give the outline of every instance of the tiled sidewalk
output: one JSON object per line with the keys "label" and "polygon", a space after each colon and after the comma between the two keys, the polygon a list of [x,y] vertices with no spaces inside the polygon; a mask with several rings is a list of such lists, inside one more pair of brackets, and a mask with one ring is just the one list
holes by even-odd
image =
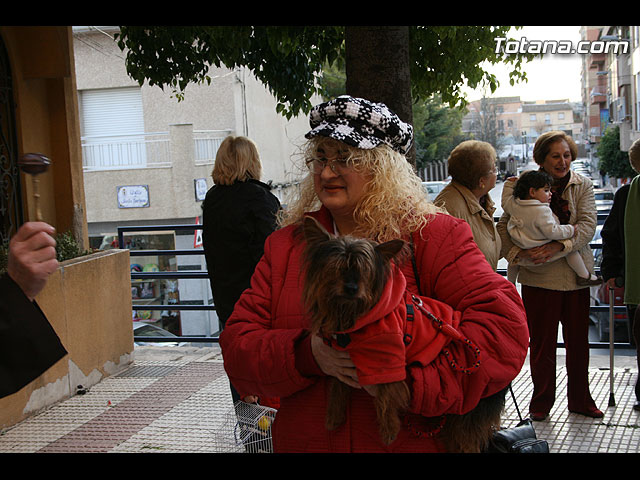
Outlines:
{"label": "tiled sidewalk", "polygon": [[[46,452],[67,453],[94,452],[203,453],[245,451],[235,442],[233,432],[235,423],[227,380],[218,347],[190,348],[137,347],[135,362],[128,369],[93,386],[84,395],[77,395],[46,410],[5,431],[0,433],[0,453],[25,453]],[[566,370],[560,361],[558,368],[558,401],[548,420],[535,423],[538,436],[548,440],[552,453],[589,453],[602,452],[615,453],[640,452],[640,413],[633,410],[633,389],[638,373],[629,359],[616,360],[614,391],[616,406],[608,407],[609,389],[608,357],[592,356],[590,375],[592,394],[605,414],[604,419],[593,419],[569,413],[566,409]],[[529,372],[526,367],[514,383],[514,389],[521,411],[524,415],[531,392]],[[504,420],[505,427],[518,422],[516,410],[508,395]]]}

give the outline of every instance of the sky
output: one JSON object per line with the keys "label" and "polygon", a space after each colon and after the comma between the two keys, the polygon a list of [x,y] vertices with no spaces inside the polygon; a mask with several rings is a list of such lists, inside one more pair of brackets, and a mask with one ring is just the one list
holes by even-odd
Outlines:
{"label": "sky", "polygon": [[[508,70],[507,65],[487,65],[485,69],[495,74],[500,82],[500,87],[492,94],[487,95],[492,97],[511,96],[519,96],[524,101],[568,99],[577,102],[581,101],[581,72],[582,58],[580,54],[566,54],[556,53],[547,55],[543,58],[527,62],[524,66],[528,79],[527,83],[521,82],[512,87],[509,83]],[[518,30],[512,29],[509,36],[516,39],[523,37],[528,41],[542,41],[546,40],[565,41],[571,41],[574,46],[580,41],[580,26],[525,26]],[[468,101],[480,99],[483,95],[481,89],[472,90],[465,87]]]}

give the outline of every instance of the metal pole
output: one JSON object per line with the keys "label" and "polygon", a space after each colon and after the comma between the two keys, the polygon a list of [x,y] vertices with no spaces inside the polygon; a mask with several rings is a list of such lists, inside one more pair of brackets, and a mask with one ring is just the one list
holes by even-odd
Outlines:
{"label": "metal pole", "polygon": [[614,288],[609,285],[609,338],[610,360],[610,393],[608,406],[616,406],[614,395],[614,328],[615,330],[614,321],[614,313],[615,295]]}

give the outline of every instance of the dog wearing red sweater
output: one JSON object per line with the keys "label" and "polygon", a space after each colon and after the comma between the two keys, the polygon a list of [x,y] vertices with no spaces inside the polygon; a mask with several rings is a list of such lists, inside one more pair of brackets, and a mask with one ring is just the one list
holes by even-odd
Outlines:
{"label": "dog wearing red sweater", "polygon": [[[407,291],[405,278],[398,266],[408,259],[410,250],[404,240],[393,240],[378,244],[367,239],[330,235],[314,218],[306,217],[302,226],[306,240],[303,299],[311,319],[311,333],[319,335],[334,348],[348,351],[353,362],[361,385],[376,385],[375,405],[380,435],[385,445],[393,442],[402,426],[403,417],[409,407],[411,395],[406,380],[406,365],[415,362],[427,365],[443,352],[451,341],[465,342],[475,355],[476,364],[468,368],[451,365],[470,374],[479,363],[479,351],[455,329],[460,322],[460,314],[447,305],[436,300],[417,296]],[[504,398],[482,403],[467,415],[448,415],[439,434],[450,452],[480,452],[486,447],[496,426],[500,424],[500,416],[504,402]],[[334,377],[330,377],[329,397],[326,416],[326,428],[332,430],[343,424],[351,388]]]}

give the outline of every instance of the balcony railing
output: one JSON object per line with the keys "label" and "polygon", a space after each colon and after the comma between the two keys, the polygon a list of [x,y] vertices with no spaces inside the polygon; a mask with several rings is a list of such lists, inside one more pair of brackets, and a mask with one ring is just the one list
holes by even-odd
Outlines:
{"label": "balcony railing", "polygon": [[173,166],[172,153],[172,141],[184,142],[189,139],[172,136],[172,132],[177,135],[187,135],[192,138],[193,146],[193,151],[189,150],[181,152],[188,157],[193,156],[194,165],[206,165],[213,164],[219,147],[224,138],[232,132],[229,130],[191,130],[177,129],[170,132],[142,133],[127,135],[115,135],[87,136],[81,137],[83,167],[84,171],[98,171],[122,169],[161,168],[167,168]]}
{"label": "balcony railing", "polygon": [[112,135],[81,137],[83,164],[83,170],[88,171],[141,168],[153,167],[158,168],[171,166],[170,144],[169,133],[159,132],[161,133],[147,133],[128,135]]}
{"label": "balcony railing", "polygon": [[223,140],[230,132],[230,130],[194,130],[193,133],[195,154],[194,156],[196,165],[206,165],[213,164],[219,147]]}
{"label": "balcony railing", "polygon": [[[131,280],[176,279],[208,279],[208,271],[203,270],[199,271],[131,272]],[[167,225],[118,227],[118,242],[121,247],[125,244],[123,235],[127,232],[160,231],[172,230],[177,231],[193,231],[202,229],[201,225],[189,224],[191,225]],[[134,336],[134,342],[173,342],[177,341],[199,343],[217,343],[219,339],[219,331],[217,335],[199,336],[179,336],[175,337],[153,336]],[[204,255],[204,251],[201,247],[196,249],[172,250],[130,250],[130,256],[183,255]],[[202,305],[180,304],[145,305],[143,310],[208,310],[215,311],[215,305],[208,305],[204,301]],[[590,342],[589,347],[593,349],[601,349],[610,348],[610,344],[606,342]],[[589,309],[593,312],[609,311],[610,306],[596,306],[592,305]],[[614,313],[621,314],[626,314],[626,306],[614,306]],[[593,250],[602,248],[602,243],[591,243],[590,246]],[[622,348],[628,348],[630,344],[617,342],[613,345]],[[498,269],[497,273],[506,276],[506,269]],[[599,221],[605,219],[607,214],[598,214]],[[558,342],[557,346],[564,349],[564,342]],[[595,273],[600,274],[599,267]]]}

